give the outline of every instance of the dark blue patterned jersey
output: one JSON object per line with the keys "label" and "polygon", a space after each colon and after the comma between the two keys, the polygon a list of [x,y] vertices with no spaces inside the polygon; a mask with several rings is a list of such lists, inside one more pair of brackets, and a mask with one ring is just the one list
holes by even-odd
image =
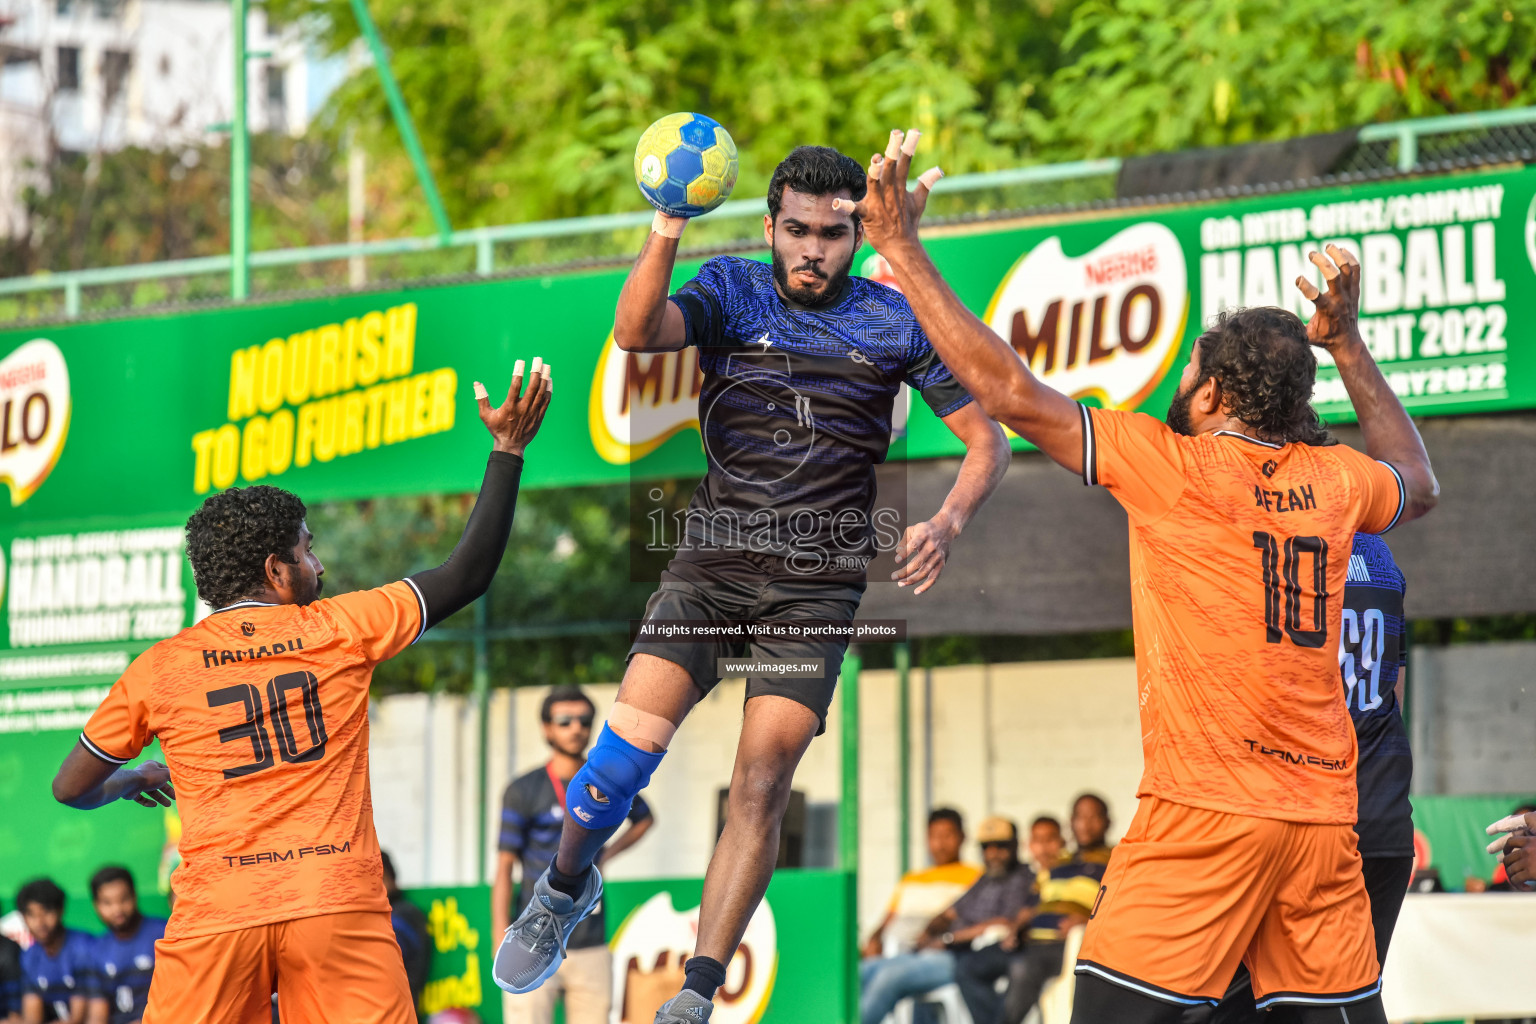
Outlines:
{"label": "dark blue patterned jersey", "polygon": [[821,557],[871,557],[876,533],[896,529],[877,515],[875,470],[890,450],[893,406],[904,382],[920,393],[938,416],[948,416],[972,400],[937,356],[904,297],[895,290],[863,278],[848,276],[838,299],[826,309],[804,309],[789,304],[778,294],[769,264],[724,255],[705,262],[697,276],[670,298],[684,314],[687,344],[698,347],[703,380],[699,400],[700,427],[709,467],[688,508],[685,535],[704,546],[751,550],[792,559],[795,571],[818,572]]}
{"label": "dark blue patterned jersey", "polygon": [[1357,733],[1359,750],[1357,766],[1359,850],[1363,856],[1412,856],[1413,832],[1409,794],[1412,771],[1411,751],[1395,689],[1406,660],[1404,602],[1405,580],[1385,542],[1378,536],[1359,532],[1354,539],[1344,595],[1339,656],[1345,699]]}
{"label": "dark blue patterned jersey", "polygon": [[84,932],[66,928],[62,946],[57,955],[49,955],[42,943],[35,943],[22,952],[23,994],[39,996],[43,1004],[43,1022],[70,1020],[70,1000],[77,996],[88,997],[91,993],[95,937]]}
{"label": "dark blue patterned jersey", "polygon": [[108,1001],[110,1024],[124,1024],[139,1020],[144,1016],[155,959],[155,942],[164,937],[167,922],[161,918],[142,917],[134,933],[124,939],[111,931],[96,938],[91,986],[93,996]]}

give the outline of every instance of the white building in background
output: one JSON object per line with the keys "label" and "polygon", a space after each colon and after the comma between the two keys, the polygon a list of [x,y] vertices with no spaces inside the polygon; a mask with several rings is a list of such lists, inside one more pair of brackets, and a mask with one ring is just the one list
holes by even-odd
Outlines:
{"label": "white building in background", "polygon": [[[83,153],[108,152],[127,146],[162,147],[212,142],[211,128],[232,118],[234,89],[231,5],[223,0],[0,0],[0,237],[20,229],[20,194],[30,178],[29,165],[40,163],[53,148]],[[251,131],[304,132],[310,116],[341,76],[334,61],[312,61],[296,28],[269,29],[264,9],[256,8],[248,13],[247,50],[256,54],[247,64],[248,119]]]}

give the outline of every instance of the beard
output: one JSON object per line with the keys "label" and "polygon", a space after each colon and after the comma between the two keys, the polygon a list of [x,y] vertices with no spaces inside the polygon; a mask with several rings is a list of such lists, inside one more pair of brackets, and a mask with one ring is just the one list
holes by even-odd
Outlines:
{"label": "beard", "polygon": [[324,582],[320,577],[316,576],[313,579],[313,587],[306,592],[297,594],[295,604],[302,606],[308,605],[319,599],[323,590]]}
{"label": "beard", "polygon": [[1165,419],[1166,425],[1175,432],[1184,436],[1194,436],[1190,412],[1195,388],[1191,387],[1187,390],[1177,392],[1170,401],[1169,409]]}
{"label": "beard", "polygon": [[[788,268],[776,246],[772,251],[772,268],[775,279],[782,294],[797,304],[809,308],[822,308],[832,305],[839,297],[851,269],[852,257],[841,267],[829,274],[817,265],[808,263],[794,268]],[[789,278],[790,273],[802,271],[810,273],[826,282],[819,291],[792,285]]]}

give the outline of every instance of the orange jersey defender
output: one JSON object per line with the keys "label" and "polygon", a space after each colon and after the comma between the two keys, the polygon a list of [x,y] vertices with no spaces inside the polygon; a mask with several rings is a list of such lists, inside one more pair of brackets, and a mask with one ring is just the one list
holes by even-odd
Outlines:
{"label": "orange jersey defender", "polygon": [[1343,445],[1270,444],[1225,430],[1189,438],[1146,415],[1084,407],[1084,482],[1104,485],[1128,511],[1133,612],[1145,769],[1138,794],[1214,811],[1296,822],[1352,825],[1356,819],[1355,734],[1339,693],[1337,654],[1343,593],[1354,533],[1387,531],[1401,515],[1406,493],[1396,470]]}
{"label": "orange jersey defender", "polygon": [[400,581],[381,588],[346,594],[301,606],[242,602],[220,610],[137,657],[87,723],[81,740],[95,755],[125,764],[158,738],[175,787],[182,824],[181,858],[172,880],[177,899],[166,938],[184,939],[313,916],[354,911],[389,911],[371,809],[368,754],[368,693],[373,667],[416,641],[424,628],[424,603],[412,582]]}

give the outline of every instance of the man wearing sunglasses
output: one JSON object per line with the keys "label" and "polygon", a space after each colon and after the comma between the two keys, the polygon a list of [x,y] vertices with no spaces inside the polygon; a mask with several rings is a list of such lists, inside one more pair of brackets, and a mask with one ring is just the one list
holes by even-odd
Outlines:
{"label": "man wearing sunglasses", "polygon": [[[560,842],[567,785],[585,763],[595,715],[594,705],[578,686],[556,686],[545,697],[541,707],[544,738],[551,751],[548,763],[514,780],[505,791],[500,827],[499,852],[491,898],[494,935],[503,935],[515,915],[521,913],[533,895],[533,883],[552,862]],[[551,1024],[556,1003],[564,996],[566,1024],[609,1024],[612,997],[612,971],[602,904],[575,928],[567,945],[568,955],[557,973],[541,988],[523,995],[504,993],[504,1018],[507,1024]],[[654,819],[643,797],[637,795],[627,818],[631,825],[604,848],[598,859],[599,865],[633,845],[653,826]],[[521,861],[523,882],[513,903],[513,865]]]}

